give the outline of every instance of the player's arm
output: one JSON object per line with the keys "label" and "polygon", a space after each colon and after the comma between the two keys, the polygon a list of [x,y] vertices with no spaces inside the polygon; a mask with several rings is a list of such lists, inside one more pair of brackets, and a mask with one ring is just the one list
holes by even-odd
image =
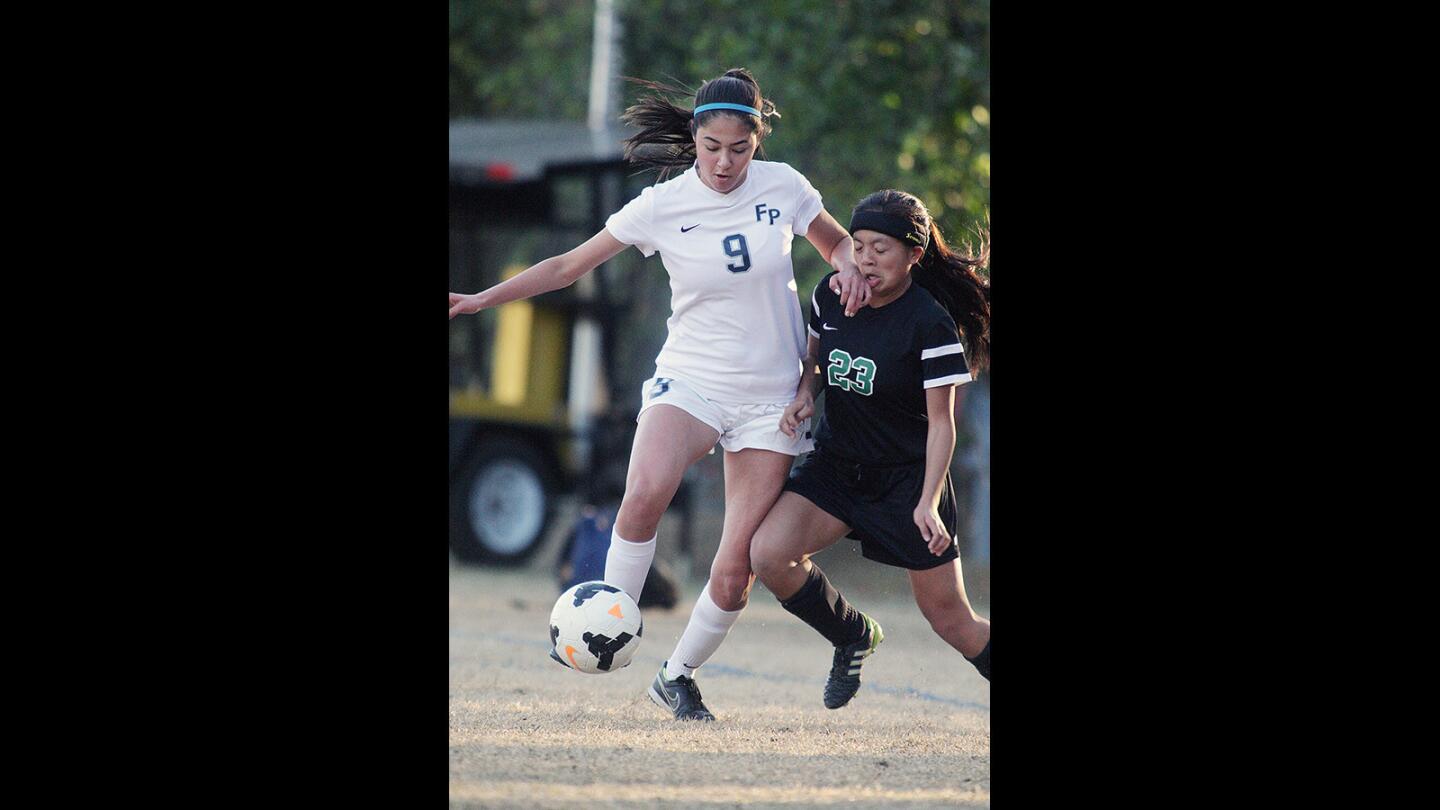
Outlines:
{"label": "player's arm", "polygon": [[942,485],[953,455],[956,434],[954,418],[954,384],[946,384],[926,389],[927,420],[928,424],[925,465],[925,474],[920,501],[914,510],[914,520],[933,555],[940,555],[950,544],[950,537],[938,513]]}
{"label": "player's arm", "polygon": [[846,316],[850,316],[869,302],[870,290],[859,270],[854,258],[854,245],[849,233],[823,208],[807,228],[806,237],[838,274],[831,282],[831,289],[839,293],[841,305]]}
{"label": "player's arm", "polygon": [[449,316],[452,320],[457,314],[472,314],[486,309],[566,287],[620,252],[627,246],[616,239],[605,228],[589,240],[564,254],[543,260],[509,279],[476,294],[449,293]]}
{"label": "player's arm", "polygon": [[788,436],[793,438],[801,423],[813,415],[815,398],[824,386],[824,379],[819,363],[820,344],[817,337],[808,336],[806,356],[803,361],[802,372],[794,400],[787,406],[780,420],[780,429]]}

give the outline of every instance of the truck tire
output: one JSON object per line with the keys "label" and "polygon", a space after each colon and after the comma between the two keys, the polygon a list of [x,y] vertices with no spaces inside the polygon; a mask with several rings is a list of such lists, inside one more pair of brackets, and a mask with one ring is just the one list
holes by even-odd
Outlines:
{"label": "truck tire", "polygon": [[507,438],[481,441],[453,483],[450,495],[451,546],[458,560],[517,565],[532,556],[544,540],[554,512],[555,489],[545,457],[531,445],[520,440]]}

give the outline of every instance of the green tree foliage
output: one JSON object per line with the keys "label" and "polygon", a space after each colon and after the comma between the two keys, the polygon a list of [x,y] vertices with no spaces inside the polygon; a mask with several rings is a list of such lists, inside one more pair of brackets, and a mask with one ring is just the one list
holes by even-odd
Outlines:
{"label": "green tree foliage", "polygon": [[[887,187],[908,190],[923,199],[952,243],[959,242],[988,215],[990,177],[989,0],[617,0],[623,31],[623,74],[653,79],[673,79],[692,87],[732,67],[748,67],[782,114],[765,146],[766,158],[789,163],[807,176],[825,197],[826,207],[844,224],[854,203],[867,193]],[[532,0],[479,7],[451,2],[451,115],[562,117],[583,121],[587,96],[593,4]],[[807,291],[827,269],[812,250],[796,250],[797,282]],[[634,100],[637,90],[626,85],[625,103]]]}
{"label": "green tree foliage", "polygon": [[450,117],[585,120],[587,110],[594,3],[571,0],[526,0],[494,2],[451,0],[449,8],[449,83]]}

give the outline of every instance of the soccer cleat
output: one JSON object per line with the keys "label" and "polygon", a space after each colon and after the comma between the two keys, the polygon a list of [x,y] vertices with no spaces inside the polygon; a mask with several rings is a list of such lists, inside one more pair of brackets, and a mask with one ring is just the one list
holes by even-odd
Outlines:
{"label": "soccer cleat", "polygon": [[671,680],[666,678],[666,665],[663,663],[647,693],[656,704],[671,711],[677,719],[711,721],[715,719],[713,715],[704,705],[698,687],[692,678],[683,675]]}
{"label": "soccer cleat", "polygon": [[860,613],[866,625],[866,632],[859,641],[835,648],[832,666],[824,691],[824,705],[830,709],[837,709],[847,704],[856,693],[860,685],[860,670],[863,659],[874,653],[884,638],[882,627],[867,615]]}

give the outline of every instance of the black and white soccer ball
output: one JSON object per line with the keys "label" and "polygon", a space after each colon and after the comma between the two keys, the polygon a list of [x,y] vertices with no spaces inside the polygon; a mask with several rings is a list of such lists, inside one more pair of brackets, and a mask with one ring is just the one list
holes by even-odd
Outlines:
{"label": "black and white soccer ball", "polygon": [[591,674],[602,674],[615,671],[629,665],[638,649],[643,631],[643,620],[636,602],[621,589],[601,581],[591,581],[578,584],[561,594],[552,610],[549,629],[552,646],[551,658],[580,672]]}

